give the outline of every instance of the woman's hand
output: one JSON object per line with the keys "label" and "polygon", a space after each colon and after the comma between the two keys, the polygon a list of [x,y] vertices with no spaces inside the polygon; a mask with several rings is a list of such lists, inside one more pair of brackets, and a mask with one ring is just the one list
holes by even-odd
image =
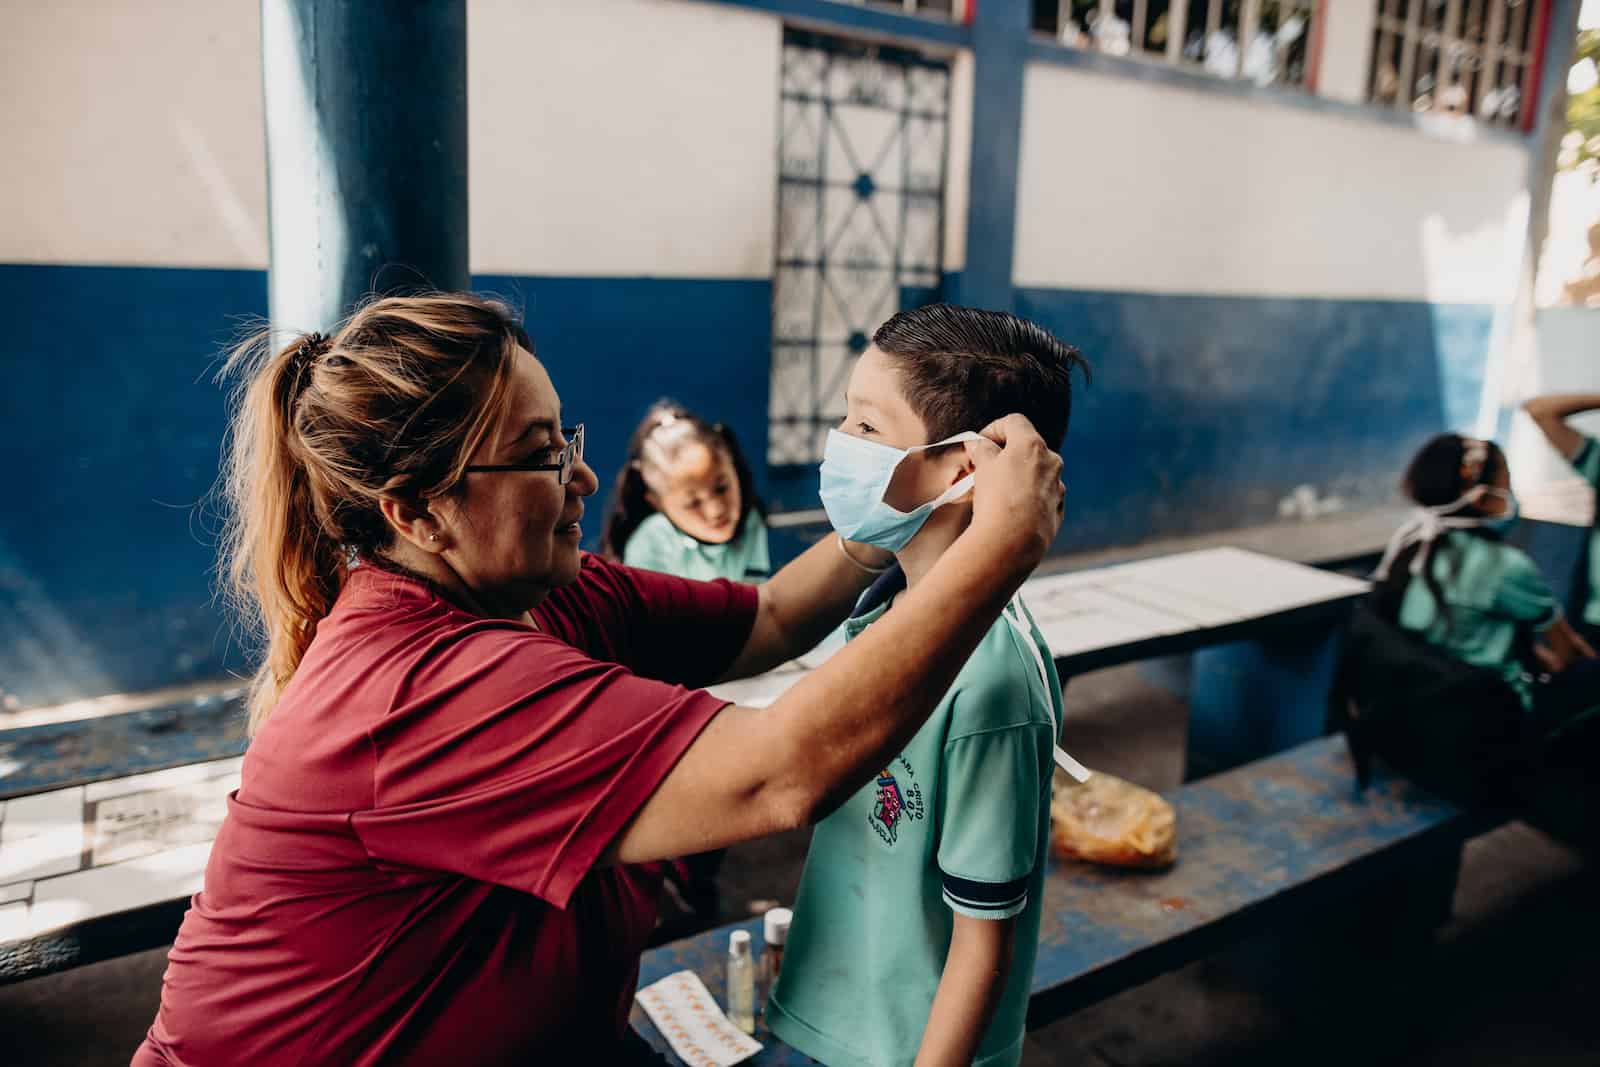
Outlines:
{"label": "woman's hand", "polygon": [[998,419],[980,432],[988,440],[964,443],[976,475],[971,529],[991,543],[999,541],[1003,559],[1017,562],[1025,572],[1031,572],[1052,544],[1063,518],[1065,488],[1061,480],[1062,458],[1047,446],[1028,419],[1018,413]]}

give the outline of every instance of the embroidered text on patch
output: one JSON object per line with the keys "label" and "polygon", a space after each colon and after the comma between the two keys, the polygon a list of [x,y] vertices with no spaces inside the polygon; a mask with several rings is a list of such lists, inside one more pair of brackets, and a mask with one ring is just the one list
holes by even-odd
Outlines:
{"label": "embroidered text on patch", "polygon": [[[925,816],[925,808],[920,787],[913,785],[903,793],[897,780],[889,768],[885,768],[876,778],[877,798],[867,821],[885,843],[892,846],[897,840],[902,819],[919,819]],[[910,776],[910,765],[902,756],[901,761]]]}

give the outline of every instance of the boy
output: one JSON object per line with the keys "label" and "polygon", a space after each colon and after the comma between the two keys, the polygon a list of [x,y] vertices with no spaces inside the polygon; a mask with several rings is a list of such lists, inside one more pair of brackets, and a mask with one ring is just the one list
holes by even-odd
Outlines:
{"label": "boy", "polygon": [[[928,722],[889,767],[815,827],[780,976],[766,1006],[769,1027],[784,1042],[829,1065],[978,1064],[987,1067],[1018,1064],[1039,926],[1054,746],[1061,724],[1061,687],[1048,649],[1019,600],[991,627]],[[897,315],[879,329],[849,379],[844,423],[829,435],[822,470],[823,504],[841,537],[894,551],[897,564],[864,595],[845,631],[852,639],[889,610],[898,591],[918,582],[970,522],[971,463],[963,443],[991,422],[1014,411],[1027,415],[1049,446],[1059,449],[1069,420],[1071,370],[1087,368],[1077,351],[1032,324],[1005,314],[938,304]]]}
{"label": "boy", "polygon": [[[1592,487],[1600,488],[1600,438],[1585,436],[1566,420],[1585,412],[1600,410],[1600,393],[1539,396],[1529,400],[1524,406],[1551,444]],[[1600,507],[1597,512],[1585,552],[1580,560],[1571,613],[1575,627],[1592,645],[1600,642]]]}

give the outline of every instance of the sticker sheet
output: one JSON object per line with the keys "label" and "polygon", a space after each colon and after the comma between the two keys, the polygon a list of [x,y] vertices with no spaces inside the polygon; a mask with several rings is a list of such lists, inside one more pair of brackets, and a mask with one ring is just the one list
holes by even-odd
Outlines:
{"label": "sticker sheet", "polygon": [[682,1061],[690,1067],[729,1067],[754,1055],[763,1046],[730,1022],[697,974],[682,969],[636,992],[637,1001]]}

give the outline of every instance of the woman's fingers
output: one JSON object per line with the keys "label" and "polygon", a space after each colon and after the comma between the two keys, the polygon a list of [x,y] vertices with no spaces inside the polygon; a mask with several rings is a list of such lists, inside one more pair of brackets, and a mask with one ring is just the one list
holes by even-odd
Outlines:
{"label": "woman's fingers", "polygon": [[966,442],[967,454],[973,462],[977,485],[974,496],[974,523],[1015,542],[1011,550],[1026,553],[1036,562],[1054,539],[1064,512],[1064,486],[1060,480],[1061,457],[1048,447],[1027,418],[1014,413],[989,424],[979,433],[987,440]]}

